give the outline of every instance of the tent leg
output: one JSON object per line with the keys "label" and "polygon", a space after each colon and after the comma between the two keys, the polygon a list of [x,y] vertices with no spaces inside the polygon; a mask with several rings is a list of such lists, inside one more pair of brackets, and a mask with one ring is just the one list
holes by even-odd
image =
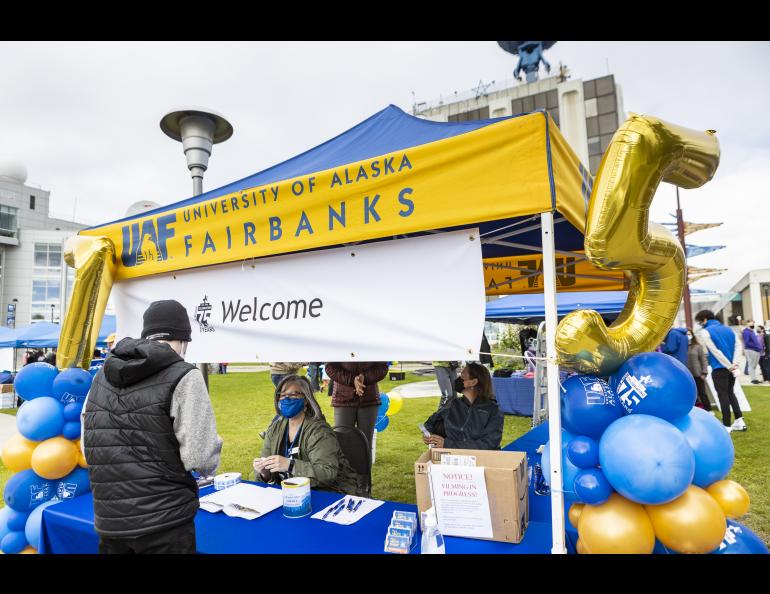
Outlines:
{"label": "tent leg", "polygon": [[565,554],[564,499],[562,489],[562,451],[559,382],[559,370],[555,358],[556,353],[555,349],[557,322],[556,280],[553,212],[541,213],[541,228],[543,255],[543,268],[546,333],[547,375],[551,476],[549,477],[552,513],[552,554]]}

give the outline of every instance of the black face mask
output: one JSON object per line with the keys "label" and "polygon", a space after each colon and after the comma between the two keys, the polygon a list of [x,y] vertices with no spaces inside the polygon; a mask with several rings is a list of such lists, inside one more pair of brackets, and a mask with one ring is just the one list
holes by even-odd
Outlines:
{"label": "black face mask", "polygon": [[454,387],[456,392],[461,394],[464,390],[464,382],[461,376],[455,379]]}

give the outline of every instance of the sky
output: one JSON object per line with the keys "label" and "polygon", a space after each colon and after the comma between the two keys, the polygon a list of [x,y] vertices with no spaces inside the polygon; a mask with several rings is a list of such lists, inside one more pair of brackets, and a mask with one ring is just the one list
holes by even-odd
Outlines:
{"label": "sky", "polygon": [[[429,101],[474,88],[480,83],[511,81],[517,59],[501,50],[495,41],[432,42],[393,42],[0,42],[0,158],[23,162],[28,171],[28,184],[51,191],[51,215],[93,225],[121,218],[132,203],[146,199],[165,205],[191,197],[192,184],[180,144],[163,135],[158,124],[163,115],[181,106],[202,106],[223,113],[236,130],[229,140],[215,146],[203,183],[206,192],[267,168],[327,140],[392,103],[410,113],[414,102]],[[770,42],[559,42],[545,53],[554,73],[560,62],[567,66],[573,79],[587,80],[612,73],[622,89],[624,109],[699,130],[716,129],[722,158],[714,179],[699,190],[679,190],[686,221],[725,223],[720,227],[689,235],[688,243],[728,247],[690,260],[690,265],[728,269],[723,275],[695,282],[693,288],[726,291],[751,269],[770,268],[770,90]],[[667,221],[676,208],[675,187],[662,183],[652,205],[652,220]]]}

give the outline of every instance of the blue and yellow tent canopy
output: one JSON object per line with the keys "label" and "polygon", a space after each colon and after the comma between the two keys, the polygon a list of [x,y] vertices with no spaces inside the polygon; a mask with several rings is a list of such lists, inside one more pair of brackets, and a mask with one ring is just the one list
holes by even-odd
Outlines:
{"label": "blue and yellow tent canopy", "polygon": [[[81,231],[81,235],[106,236],[114,243],[117,256],[116,280],[234,261],[479,226],[482,235],[484,260],[540,251],[539,213],[556,211],[556,252],[582,250],[585,217],[593,179],[545,112],[478,121],[441,123],[414,117],[391,105],[340,135],[289,160],[215,190],[158,209]],[[496,292],[518,292],[515,284],[496,287]]]}

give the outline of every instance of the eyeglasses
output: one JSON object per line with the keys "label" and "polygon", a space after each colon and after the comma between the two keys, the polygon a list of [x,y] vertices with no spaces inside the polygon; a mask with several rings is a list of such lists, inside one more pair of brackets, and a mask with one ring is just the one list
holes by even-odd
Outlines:
{"label": "eyeglasses", "polygon": [[288,392],[286,393],[281,393],[280,396],[279,400],[283,400],[288,398],[291,399],[295,399],[304,398],[304,394],[301,392]]}

